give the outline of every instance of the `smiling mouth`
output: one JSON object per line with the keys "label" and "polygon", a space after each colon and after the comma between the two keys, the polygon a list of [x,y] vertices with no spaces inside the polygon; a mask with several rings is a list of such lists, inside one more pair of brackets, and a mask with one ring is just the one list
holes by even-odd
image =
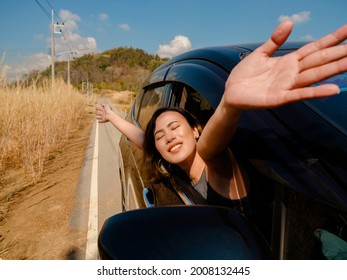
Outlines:
{"label": "smiling mouth", "polygon": [[175,151],[183,145],[181,144],[177,144],[175,145],[169,149],[169,152],[174,152]]}

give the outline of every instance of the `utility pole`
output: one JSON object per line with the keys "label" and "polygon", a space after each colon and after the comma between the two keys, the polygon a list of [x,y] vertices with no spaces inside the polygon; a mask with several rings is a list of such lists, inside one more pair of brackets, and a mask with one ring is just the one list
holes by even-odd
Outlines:
{"label": "utility pole", "polygon": [[67,83],[69,87],[71,85],[70,78],[70,54],[68,54],[68,68],[67,73],[68,71],[67,76]]}
{"label": "utility pole", "polygon": [[71,84],[70,79],[70,63],[71,57],[69,56],[74,55],[78,55],[76,54],[80,51],[87,50],[90,48],[83,48],[85,49],[73,50],[67,51],[55,54],[57,55],[55,56],[66,54],[68,55],[67,66],[67,84],[69,85]]}
{"label": "utility pole", "polygon": [[52,15],[51,32],[51,72],[52,70],[51,75],[52,89],[53,91],[55,80],[55,71],[54,67],[55,61],[55,57],[54,40],[54,12],[52,8]]}
{"label": "utility pole", "polygon": [[56,27],[63,27],[63,25],[56,23],[58,24],[54,24],[54,11],[52,8],[52,14],[51,33],[51,68],[52,90],[53,90],[55,82],[55,51],[54,34],[57,33],[61,33],[61,30],[56,31]]}

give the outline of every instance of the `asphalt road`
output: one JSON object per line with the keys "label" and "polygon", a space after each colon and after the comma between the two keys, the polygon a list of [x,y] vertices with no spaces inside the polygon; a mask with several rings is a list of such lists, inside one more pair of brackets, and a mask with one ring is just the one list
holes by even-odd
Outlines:
{"label": "asphalt road", "polygon": [[[76,194],[75,205],[70,220],[70,227],[77,230],[86,230],[87,234],[86,239],[86,246],[85,250],[80,250],[86,254],[84,255],[75,256],[79,259],[89,259],[93,260],[98,259],[97,240],[98,234],[104,222],[108,217],[121,212],[121,194],[118,159],[118,145],[121,134],[109,123],[100,124],[95,120],[91,133],[89,142],[86,151],[84,163],[81,172]],[[108,99],[99,99],[99,103],[108,103]]]}

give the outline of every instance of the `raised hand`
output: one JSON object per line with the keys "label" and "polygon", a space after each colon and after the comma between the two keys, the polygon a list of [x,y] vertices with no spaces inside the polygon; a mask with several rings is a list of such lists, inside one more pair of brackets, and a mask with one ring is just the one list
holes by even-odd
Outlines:
{"label": "raised hand", "polygon": [[110,106],[106,104],[102,104],[100,105],[96,105],[96,119],[97,119],[99,123],[104,123],[109,121],[110,119],[110,117],[113,112]]}
{"label": "raised hand", "polygon": [[274,31],[270,39],[252,53],[236,66],[231,73],[227,81],[224,96],[225,105],[241,110],[256,108],[267,108],[276,107],[288,103],[296,101],[314,98],[331,96],[339,93],[339,89],[337,85],[329,84],[322,85],[315,87],[309,87],[313,84],[337,74],[347,71],[347,45],[338,45],[347,38],[347,25],[343,26],[332,33],[318,40],[306,45],[294,52],[280,57],[272,57],[275,51],[286,41],[290,34],[293,26],[292,21],[284,21]]}

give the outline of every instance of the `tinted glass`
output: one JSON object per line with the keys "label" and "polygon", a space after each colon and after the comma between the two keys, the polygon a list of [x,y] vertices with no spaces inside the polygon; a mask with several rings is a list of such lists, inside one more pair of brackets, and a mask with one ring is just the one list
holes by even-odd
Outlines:
{"label": "tinted glass", "polygon": [[205,125],[208,120],[213,113],[213,109],[207,100],[198,92],[192,88],[184,84],[180,83],[176,83],[172,90],[172,94],[170,106],[176,107],[180,107],[185,109],[195,116],[200,122],[201,124]]}
{"label": "tinted glass", "polygon": [[138,121],[142,128],[146,128],[147,124],[152,116],[155,110],[162,106],[162,102],[164,93],[164,86],[160,86],[155,88],[149,89],[144,92],[143,96],[139,110]]}
{"label": "tinted glass", "polygon": [[347,135],[347,113],[346,109],[347,105],[347,72],[340,75],[335,76],[320,83],[313,86],[321,84],[333,83],[338,85],[340,89],[340,94],[332,97],[326,98],[316,99],[304,102],[333,125]]}

